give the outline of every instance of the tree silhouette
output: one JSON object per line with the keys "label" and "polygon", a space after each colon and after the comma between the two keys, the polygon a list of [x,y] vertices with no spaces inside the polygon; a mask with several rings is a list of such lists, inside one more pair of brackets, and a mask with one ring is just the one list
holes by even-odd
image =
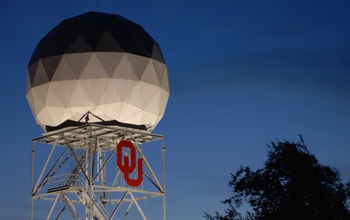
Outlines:
{"label": "tree silhouette", "polygon": [[[204,217],[209,220],[288,220],[311,220],[315,219],[320,220],[346,220],[350,219],[350,212],[348,204],[350,196],[350,184],[343,184],[337,170],[320,164],[314,155],[309,152],[300,135],[300,141],[296,143],[287,141],[281,142],[270,142],[268,153],[268,157],[264,164],[264,168],[253,171],[248,167],[241,167],[235,174],[231,174],[232,179],[229,183],[234,195],[222,202],[229,205],[224,214],[222,215],[217,212],[212,216],[205,212]],[[252,213],[247,212],[244,217],[235,209],[241,206],[244,202],[248,203],[252,209]]]}

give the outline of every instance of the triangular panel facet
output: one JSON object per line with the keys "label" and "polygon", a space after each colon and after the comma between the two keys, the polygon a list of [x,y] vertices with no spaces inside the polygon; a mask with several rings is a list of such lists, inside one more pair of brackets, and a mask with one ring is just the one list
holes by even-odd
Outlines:
{"label": "triangular panel facet", "polygon": [[85,40],[83,36],[79,35],[75,40],[69,47],[66,51],[65,53],[76,53],[83,52],[92,51],[92,49],[88,42]]}
{"label": "triangular panel facet", "polygon": [[120,46],[116,39],[112,36],[110,32],[106,30],[103,34],[95,50],[98,51],[102,51],[111,52],[109,51],[118,52],[124,52],[123,48]]}
{"label": "triangular panel facet", "polygon": [[102,65],[102,66],[110,78],[111,77],[112,77],[117,68],[117,67],[123,59],[124,55],[124,53],[105,52],[97,52],[95,53],[99,60]]}

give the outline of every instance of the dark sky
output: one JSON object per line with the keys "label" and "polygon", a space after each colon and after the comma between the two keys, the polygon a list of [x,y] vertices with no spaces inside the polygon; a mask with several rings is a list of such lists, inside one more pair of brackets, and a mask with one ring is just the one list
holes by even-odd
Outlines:
{"label": "dark sky", "polygon": [[157,1],[67,0],[63,1],[25,0],[3,0],[0,9],[0,38],[1,46],[0,61],[1,77],[0,96],[2,101],[0,134],[2,142],[0,158],[1,164],[0,178],[1,182],[0,219],[29,219],[30,203],[30,181],[31,139],[42,134],[42,130],[36,125],[25,96],[26,68],[34,48],[42,37],[64,19],[90,11],[97,11],[119,14],[139,24],[160,44],[169,69],[170,87],[170,97],[164,117],[153,132],[165,135],[167,165],[167,219],[202,219],[204,211],[211,213],[215,210],[222,211],[225,207],[219,202],[229,196],[230,191],[227,186],[231,173],[236,171],[241,165],[255,169],[263,166],[263,162],[266,158],[267,145],[270,141],[281,140],[298,141],[298,134],[302,134],[309,149],[322,163],[338,168],[345,182],[350,178],[350,2],[346,0],[328,0],[258,1],[248,0],[196,1]]}

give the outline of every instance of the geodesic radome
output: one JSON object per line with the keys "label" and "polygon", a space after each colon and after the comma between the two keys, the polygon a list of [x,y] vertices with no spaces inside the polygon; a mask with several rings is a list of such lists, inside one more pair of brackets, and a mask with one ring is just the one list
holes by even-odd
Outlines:
{"label": "geodesic radome", "polygon": [[116,120],[123,123],[138,125],[145,125],[151,131],[161,119],[164,113],[169,95],[168,71],[159,46],[147,33],[142,27],[118,15],[90,12],[63,21],[47,34],[39,43],[32,55],[28,67],[26,96],[37,123],[46,131],[46,126],[55,127],[68,120],[79,121],[85,113],[89,112],[98,117],[90,117],[90,122]]}

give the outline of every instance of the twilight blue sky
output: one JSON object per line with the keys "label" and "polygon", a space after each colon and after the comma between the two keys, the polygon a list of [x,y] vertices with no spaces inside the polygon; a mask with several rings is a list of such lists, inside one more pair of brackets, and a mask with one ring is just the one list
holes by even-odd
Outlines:
{"label": "twilight blue sky", "polygon": [[26,68],[33,50],[41,38],[62,20],[90,11],[97,11],[119,14],[143,26],[150,35],[160,44],[169,69],[171,94],[164,118],[153,132],[165,135],[167,151],[167,220],[189,219],[202,219],[203,212],[221,211],[226,207],[218,202],[230,196],[230,190],[227,186],[231,172],[235,172],[241,165],[247,165],[255,169],[261,167],[266,157],[266,144],[277,139],[298,141],[298,134],[302,134],[309,149],[324,164],[338,168],[345,182],[350,178],[350,1],[344,0],[268,0],[264,1],[254,0],[187,1],[93,0],[2,0],[0,11],[0,41],[1,45],[0,62],[1,79],[0,96],[2,102],[0,113],[2,120],[0,127],[1,147],[0,161],[1,165],[0,180],[0,219],[29,219],[30,203],[30,181],[31,139],[42,134],[42,130],[36,125],[25,97]]}

